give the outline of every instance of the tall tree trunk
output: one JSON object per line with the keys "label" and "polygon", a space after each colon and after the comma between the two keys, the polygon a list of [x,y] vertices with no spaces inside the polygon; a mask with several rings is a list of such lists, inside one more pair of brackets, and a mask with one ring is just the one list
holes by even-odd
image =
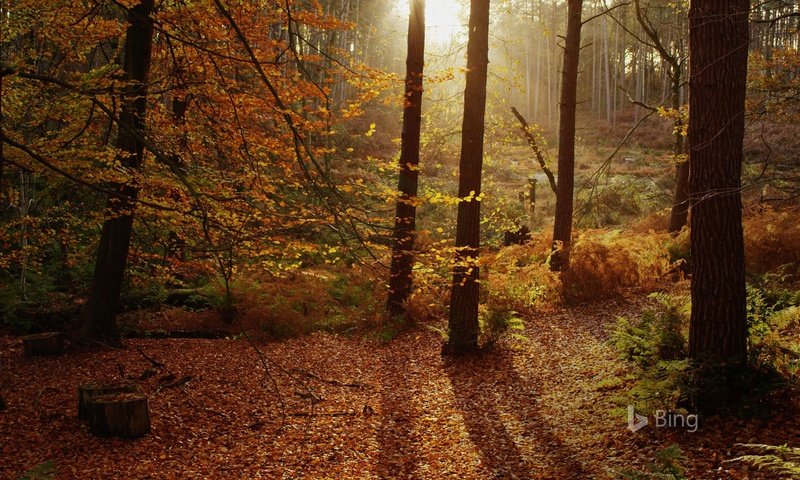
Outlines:
{"label": "tall tree trunk", "polygon": [[689,354],[694,361],[706,365],[737,364],[745,360],[747,331],[746,322],[746,302],[741,193],[745,99],[749,35],[748,28],[749,0],[692,0],[690,10],[690,110],[689,141],[691,164],[690,189],[692,196],[691,235],[691,252],[693,261],[692,300]]}
{"label": "tall tree trunk", "polygon": [[[685,138],[680,130],[683,125],[679,115],[675,121],[675,138],[673,148],[674,156],[677,162],[676,169],[676,184],[668,229],[669,233],[678,233],[687,223],[689,208],[689,181],[690,169],[689,160],[683,157],[685,150]],[[682,78],[680,64],[673,65],[671,84],[672,82],[671,92],[672,108],[677,111],[681,105],[681,88]]]}
{"label": "tall tree trunk", "polygon": [[[132,232],[133,216],[138,189],[134,184],[128,183],[112,187],[121,194],[118,198],[112,197],[108,199],[108,209],[113,216],[104,222],[100,239],[94,273],[83,329],[82,336],[99,339],[112,343],[119,343],[119,336],[115,316],[127,260]],[[152,49],[153,26],[151,16],[154,5],[154,0],[142,0],[128,12],[129,25],[126,34],[124,72],[126,79],[130,82],[124,90],[116,146],[123,155],[120,160],[123,166],[136,170],[142,167],[144,146],[138,138],[144,133],[147,86]]]}
{"label": "tall tree trunk", "polygon": [[416,232],[416,207],[418,187],[421,119],[421,109],[423,89],[424,50],[425,34],[425,0],[411,0],[410,5],[408,36],[407,67],[401,151],[399,162],[399,172],[398,189],[401,193],[396,206],[393,252],[391,265],[387,309],[392,316],[405,313],[405,305],[412,291],[413,250]]}
{"label": "tall tree trunk", "polygon": [[567,32],[565,38],[564,59],[562,72],[558,148],[558,188],[553,239],[553,251],[550,262],[551,271],[561,271],[569,268],[569,252],[570,248],[573,216],[574,192],[575,148],[577,85],[581,30],[581,13],[583,0],[568,0],[568,9]]}
{"label": "tall tree trunk", "polygon": [[450,303],[449,326],[450,335],[446,351],[453,354],[466,354],[477,350],[478,329],[479,273],[478,261],[480,241],[480,201],[486,102],[487,90],[489,9],[491,0],[471,0],[467,54],[467,67],[461,151],[459,170],[459,199],[456,240],[457,249]]}

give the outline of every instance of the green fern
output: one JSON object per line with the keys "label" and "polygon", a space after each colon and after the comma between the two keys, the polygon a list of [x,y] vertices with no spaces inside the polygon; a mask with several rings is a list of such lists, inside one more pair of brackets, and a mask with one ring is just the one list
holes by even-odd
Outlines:
{"label": "green fern", "polygon": [[682,465],[687,460],[679,446],[675,445],[671,445],[657,453],[654,462],[650,464],[649,471],[636,470],[632,469],[625,469],[619,472],[620,478],[624,480],[687,480],[684,468]]}
{"label": "green fern", "polygon": [[737,457],[727,462],[742,462],[749,463],[755,466],[760,470],[764,469],[787,478],[791,478],[800,479],[800,448],[790,447],[786,445],[778,446],[759,444],[738,444],[736,445],[753,450],[757,453]]}

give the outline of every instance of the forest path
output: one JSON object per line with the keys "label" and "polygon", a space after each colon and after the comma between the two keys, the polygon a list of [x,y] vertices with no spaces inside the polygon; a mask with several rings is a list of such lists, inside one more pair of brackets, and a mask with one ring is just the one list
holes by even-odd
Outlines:
{"label": "forest path", "polygon": [[[55,358],[25,358],[18,340],[0,336],[0,384],[9,406],[0,416],[0,478],[15,478],[40,463],[50,460],[59,473],[55,478],[170,478],[448,479],[588,479],[619,478],[618,469],[633,465],[643,469],[660,449],[677,442],[689,458],[690,478],[763,478],[739,466],[721,463],[734,443],[744,441],[775,443],[792,442],[800,431],[797,419],[783,419],[779,429],[754,422],[706,423],[698,433],[649,427],[635,434],[627,431],[624,407],[611,401],[630,385],[624,378],[628,370],[605,339],[617,315],[637,316],[648,302],[640,295],[534,315],[526,319],[525,340],[509,341],[475,358],[450,359],[440,356],[441,338],[425,328],[408,331],[386,344],[363,338],[320,334],[259,347],[269,360],[270,378],[247,340],[130,340],[125,350],[69,354]],[[149,396],[153,432],[136,441],[93,438],[76,419],[75,387],[86,381],[140,376],[150,365],[136,347],[167,366],[140,383]],[[190,380],[177,388],[162,380],[169,374]],[[279,398],[271,380],[279,385]]]}

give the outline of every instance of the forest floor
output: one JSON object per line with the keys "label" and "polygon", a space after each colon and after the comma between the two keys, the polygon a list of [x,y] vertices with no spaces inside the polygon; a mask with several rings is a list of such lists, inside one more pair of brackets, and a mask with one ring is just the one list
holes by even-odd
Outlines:
{"label": "forest floor", "polygon": [[[699,430],[647,427],[633,434],[626,429],[625,407],[611,401],[626,389],[624,378],[628,368],[606,340],[617,315],[637,316],[649,301],[640,293],[589,305],[567,308],[525,319],[527,340],[506,341],[475,358],[451,359],[440,356],[441,336],[422,326],[408,331],[385,343],[363,335],[345,336],[319,333],[296,339],[254,346],[245,338],[213,340],[147,339],[127,340],[125,349],[96,352],[71,352],[56,358],[25,358],[19,338],[0,337],[0,385],[8,406],[0,415],[0,479],[21,478],[26,471],[56,471],[56,475],[29,478],[156,478],[160,479],[275,478],[343,479],[377,478],[544,479],[587,479],[620,478],[620,468],[646,469],[661,449],[677,443],[687,458],[688,478],[711,479],[775,478],[738,463],[724,463],[739,453],[735,443],[795,444],[800,440],[800,417],[783,413],[768,420],[739,420],[703,419]],[[153,432],[138,440],[97,439],[77,420],[77,385],[92,380],[119,380],[120,376],[138,378],[153,365],[147,356],[165,365],[139,383],[149,397]]]}

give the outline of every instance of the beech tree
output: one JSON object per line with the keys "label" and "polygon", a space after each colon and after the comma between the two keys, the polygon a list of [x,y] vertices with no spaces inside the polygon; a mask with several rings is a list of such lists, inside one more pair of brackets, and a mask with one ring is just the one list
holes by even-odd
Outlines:
{"label": "beech tree", "polygon": [[550,265],[552,271],[561,271],[569,268],[569,252],[571,241],[574,201],[575,139],[576,125],[577,83],[582,23],[581,16],[583,0],[569,0],[567,27],[564,49],[564,58],[561,85],[558,149],[558,175],[555,220],[553,238],[553,252],[551,256]]}
{"label": "beech tree", "polygon": [[399,171],[398,190],[401,194],[396,206],[392,256],[387,309],[391,315],[402,315],[405,311],[405,304],[411,293],[412,287],[413,251],[416,232],[416,214],[420,151],[421,108],[422,101],[425,33],[425,0],[411,0],[410,5],[408,36],[407,69]]}
{"label": "beech tree", "polygon": [[688,134],[691,168],[690,178],[691,206],[691,252],[693,261],[692,300],[689,353],[693,360],[702,364],[739,364],[746,359],[747,339],[745,273],[742,218],[741,181],[749,33],[748,28],[749,0],[692,0],[690,8],[690,120]]}
{"label": "beech tree", "polygon": [[[138,192],[136,185],[130,182],[111,187],[120,195],[108,197],[108,211],[112,216],[104,222],[101,235],[82,335],[115,343],[119,342],[119,334],[116,324],[115,316],[127,261],[133,226],[135,202]],[[122,106],[119,118],[116,146],[120,152],[120,162],[124,167],[134,170],[142,169],[144,152],[143,136],[147,106],[147,85],[152,52],[153,22],[151,16],[154,6],[153,0],[143,0],[128,12],[128,26],[126,34],[123,70],[124,76],[128,82],[122,93]]]}
{"label": "beech tree", "polygon": [[456,259],[452,284],[449,317],[449,340],[444,351],[453,354],[467,354],[477,350],[478,342],[479,267],[478,262],[480,239],[480,201],[487,90],[489,12],[491,0],[472,0],[470,6],[465,97],[459,170],[458,209],[456,239]]}

